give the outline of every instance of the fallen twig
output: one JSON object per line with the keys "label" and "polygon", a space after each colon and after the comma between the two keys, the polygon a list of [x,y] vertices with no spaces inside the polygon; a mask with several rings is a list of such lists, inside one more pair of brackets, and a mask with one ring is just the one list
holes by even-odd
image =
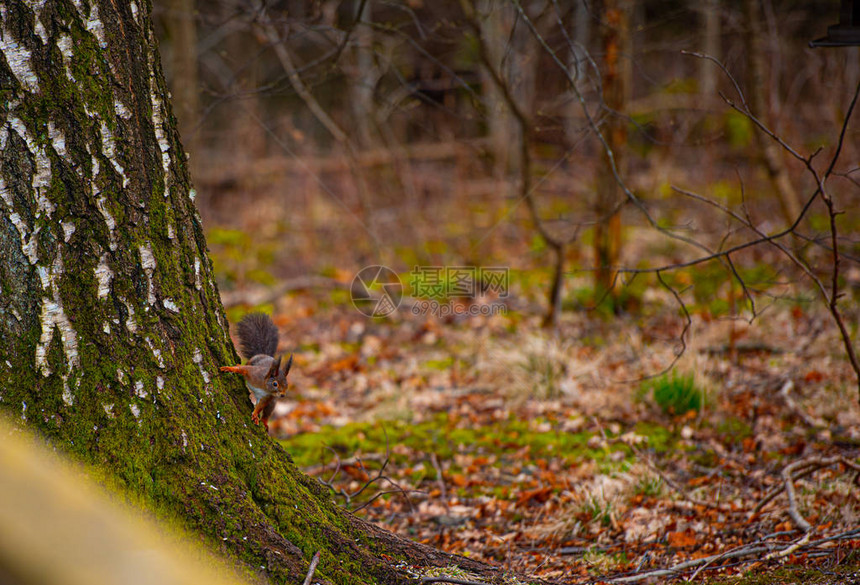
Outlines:
{"label": "fallen twig", "polygon": [[[860,529],[855,529],[850,531],[811,541],[811,531],[804,534],[802,538],[783,547],[775,543],[754,542],[723,553],[682,562],[668,568],[651,570],[603,579],[613,583],[633,583],[658,577],[679,576],[690,569],[697,568],[691,579],[719,561],[730,559],[738,559],[746,557],[757,557],[744,562],[766,561],[783,558],[796,552],[803,551],[808,553],[820,545],[833,541],[854,539],[860,536]],[[757,556],[763,553],[768,553],[763,557]]]}
{"label": "fallen twig", "polygon": [[[785,483],[781,483],[769,491],[754,508],[750,516],[750,519],[754,518],[763,508],[768,503],[785,490]],[[813,473],[819,468],[814,465],[800,465],[795,468],[793,477],[795,481]]]}
{"label": "fallen twig", "polygon": [[666,569],[657,569],[620,577],[606,579],[614,583],[630,583],[645,580],[655,577],[679,575],[688,569],[702,565],[708,565],[713,563],[718,560],[743,557],[770,551],[773,545],[764,545],[760,546],[748,545],[738,549],[719,554],[683,562]]}
{"label": "fallen twig", "polygon": [[489,585],[487,582],[467,580],[457,578],[440,576],[438,577],[425,577],[421,578],[420,583],[448,583],[458,585]]}
{"label": "fallen twig", "polygon": [[781,472],[783,483],[768,492],[755,507],[749,517],[752,518],[759,514],[763,507],[785,490],[788,499],[789,507],[787,512],[796,526],[805,532],[809,531],[812,527],[799,512],[797,508],[797,500],[794,482],[823,468],[837,464],[841,464],[856,471],[860,471],[860,466],[854,462],[841,455],[826,457],[817,456],[795,461],[785,466]]}
{"label": "fallen twig", "polygon": [[793,380],[789,379],[784,383],[779,392],[790,409],[809,426],[816,428],[821,427],[825,428],[828,426],[827,422],[819,418],[813,417],[800,408],[791,396],[790,393],[794,386]]}
{"label": "fallen twig", "polygon": [[800,513],[797,508],[796,492],[794,486],[794,479],[791,474],[793,469],[794,462],[785,467],[781,472],[784,482],[786,494],[788,499],[789,507],[787,512],[797,527],[805,532],[809,532],[813,527]]}
{"label": "fallen twig", "polygon": [[310,585],[312,579],[318,564],[320,560],[320,553],[319,551],[314,554],[312,559],[305,579],[302,585]]}
{"label": "fallen twig", "polygon": [[[396,490],[382,491],[377,493],[360,506],[351,511],[355,513],[368,506],[381,496],[394,493],[398,493],[402,495],[412,511],[414,507],[409,497],[409,492],[421,493],[419,490],[406,490],[396,482],[384,473],[390,461],[390,447],[387,433],[383,427],[386,439],[386,454],[379,470],[371,477],[361,458],[355,457],[348,460],[361,469],[368,477],[367,481],[358,489],[350,493],[343,488],[339,488],[334,485],[334,481],[340,472],[344,464],[337,453],[333,449],[326,447],[335,455],[336,463],[335,469],[329,480],[317,479],[321,484],[327,487],[336,495],[342,496],[345,501],[345,506],[348,510],[353,499],[362,494],[365,490],[378,481],[385,481],[393,486]],[[320,470],[324,469],[326,465],[316,467]],[[370,455],[368,459],[374,456]]]}
{"label": "fallen twig", "polygon": [[769,560],[779,558],[783,558],[792,554],[808,543],[811,537],[811,532],[807,532],[793,544],[780,551],[777,551],[770,553],[764,557],[765,560]]}

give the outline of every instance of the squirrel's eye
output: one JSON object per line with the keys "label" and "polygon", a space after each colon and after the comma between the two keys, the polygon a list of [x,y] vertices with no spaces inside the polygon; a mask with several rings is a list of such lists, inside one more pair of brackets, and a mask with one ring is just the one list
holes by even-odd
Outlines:
{"label": "squirrel's eye", "polygon": [[276,381],[272,381],[272,383],[273,387],[277,388],[278,386],[278,382]]}

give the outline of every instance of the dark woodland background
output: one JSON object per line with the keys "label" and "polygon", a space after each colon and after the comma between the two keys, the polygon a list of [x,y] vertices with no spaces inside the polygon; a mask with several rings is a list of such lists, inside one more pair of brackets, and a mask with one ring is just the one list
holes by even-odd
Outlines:
{"label": "dark woodland background", "polygon": [[[521,269],[551,265],[517,192],[519,128],[480,61],[474,33],[458,2],[192,2],[155,2],[162,56],[199,196],[198,203],[208,228],[246,226],[257,253],[228,250],[242,259],[218,255],[223,238],[235,249],[229,232],[209,235],[227,290],[254,280],[343,270],[351,273],[369,263],[384,263],[403,271],[415,264],[502,264]],[[692,50],[716,57],[739,84],[759,118],[790,144],[809,151],[833,144],[860,74],[858,49],[810,49],[807,44],[838,19],[837,2],[652,2],[522,2],[522,15],[511,2],[474,2],[483,38],[494,64],[529,120],[534,182],[540,216],[575,243],[565,251],[574,268],[594,268],[589,243],[600,208],[603,150],[571,87],[572,78],[598,128],[624,127],[618,155],[624,159],[623,179],[664,224],[685,227],[698,206],[670,189],[674,185],[724,202],[737,203],[743,194],[755,216],[774,228],[781,224],[781,199],[805,200],[812,184],[801,166],[788,164],[782,151],[775,155],[788,177],[789,194],[770,180],[753,124],[722,101],[720,93],[739,102],[731,81],[713,62],[681,53]],[[628,232],[619,263],[634,266],[645,251],[628,230],[645,222],[629,205],[623,211]],[[605,98],[607,41],[618,54],[619,96]],[[612,10],[624,12],[628,30],[610,41]],[[700,224],[712,238],[724,237],[725,221]],[[846,137],[846,160],[857,160],[855,130]],[[523,20],[527,14],[547,42],[543,48]]]}

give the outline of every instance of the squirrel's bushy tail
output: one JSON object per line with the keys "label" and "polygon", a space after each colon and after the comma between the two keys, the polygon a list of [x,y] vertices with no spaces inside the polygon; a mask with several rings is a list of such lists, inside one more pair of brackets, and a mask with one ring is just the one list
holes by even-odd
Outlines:
{"label": "squirrel's bushy tail", "polygon": [[262,313],[251,313],[242,318],[237,327],[240,344],[240,352],[244,358],[249,359],[256,355],[263,354],[274,357],[278,344],[278,330],[269,316]]}

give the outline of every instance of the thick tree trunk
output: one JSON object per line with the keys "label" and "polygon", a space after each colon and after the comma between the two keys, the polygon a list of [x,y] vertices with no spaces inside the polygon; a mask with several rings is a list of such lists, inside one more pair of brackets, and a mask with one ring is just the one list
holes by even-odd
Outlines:
{"label": "thick tree trunk", "polygon": [[315,551],[323,552],[316,580],[336,584],[402,582],[402,569],[394,570],[394,562],[458,564],[483,573],[488,568],[468,560],[444,555],[373,528],[336,507],[320,484],[299,472],[284,451],[250,420],[251,404],[240,380],[217,374],[218,366],[237,363],[213,277],[205,243],[152,34],[149,1],[74,0],[74,4],[49,0],[8,0],[0,4],[0,154],[0,340],[0,405],[64,451],[95,467],[153,511],[177,518],[224,552],[242,560],[272,582],[300,582]]}
{"label": "thick tree trunk", "polygon": [[603,96],[608,115],[605,131],[607,145],[612,154],[612,160],[607,152],[598,186],[598,192],[595,204],[596,221],[594,238],[595,272],[595,298],[599,302],[607,293],[616,297],[615,281],[622,242],[621,209],[622,191],[615,172],[623,177],[626,169],[625,149],[627,142],[627,121],[622,114],[628,100],[632,75],[631,58],[631,41],[629,23],[633,3],[629,0],[605,0],[604,5],[604,18],[605,28],[603,40],[604,55]]}

